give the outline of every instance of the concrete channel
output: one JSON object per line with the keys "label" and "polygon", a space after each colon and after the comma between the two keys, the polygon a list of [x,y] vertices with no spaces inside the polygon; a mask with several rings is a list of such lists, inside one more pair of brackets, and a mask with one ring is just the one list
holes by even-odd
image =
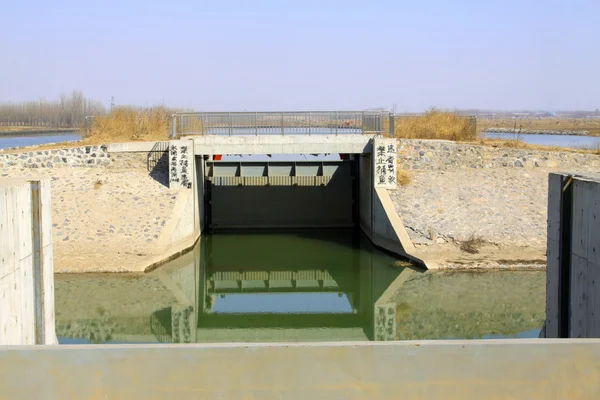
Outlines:
{"label": "concrete channel", "polygon": [[[545,330],[546,337],[588,337],[584,339],[550,339],[463,341],[411,341],[323,343],[254,343],[129,345],[31,346],[57,343],[54,331],[51,226],[47,188],[45,182],[11,182],[0,184],[0,227],[2,267],[0,271],[0,295],[2,299],[0,330],[0,397],[53,399],[58,398],[194,398],[217,399],[262,398],[422,399],[486,398],[539,399],[600,398],[600,339],[596,339],[598,322],[594,307],[599,296],[594,282],[597,264],[597,218],[599,181],[592,179],[550,176],[549,226],[548,317]],[[176,205],[180,218],[172,221],[163,243],[173,256],[191,248],[205,229],[210,229],[211,198],[207,196],[216,186],[251,187],[291,186],[302,191],[301,178],[314,182],[305,186],[326,187],[339,172],[349,183],[341,189],[351,195],[350,218],[333,224],[353,224],[359,227],[376,246],[410,259],[430,269],[435,267],[417,254],[386,191],[396,186],[388,177],[396,175],[395,140],[366,135],[322,136],[225,137],[205,136],[175,140],[168,143],[171,190],[189,193]],[[241,166],[226,179],[214,179],[215,164],[209,162],[219,154],[278,154],[325,153],[351,154],[352,166],[317,170],[316,174],[290,172],[255,176],[244,176]],[[395,285],[401,285],[406,276],[402,274],[379,297],[383,313]],[[114,144],[112,151],[140,151],[140,145]],[[567,181],[574,182],[574,193],[565,204],[564,187]],[[569,335],[564,334],[565,301],[571,316]],[[555,227],[556,220],[574,230],[572,237]],[[184,308],[189,306],[185,289],[176,296]],[[385,161],[387,151],[394,154],[393,170]],[[570,213],[564,210],[575,205]]]}

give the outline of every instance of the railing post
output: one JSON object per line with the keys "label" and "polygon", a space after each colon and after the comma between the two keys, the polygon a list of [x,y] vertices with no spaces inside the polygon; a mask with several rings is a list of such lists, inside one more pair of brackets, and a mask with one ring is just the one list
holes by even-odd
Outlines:
{"label": "railing post", "polygon": [[229,136],[231,136],[232,132],[232,116],[230,111],[229,113]]}
{"label": "railing post", "polygon": [[309,112],[308,115],[308,121],[307,119],[308,125],[308,135],[312,134],[311,133],[311,112]]}
{"label": "railing post", "polygon": [[204,125],[204,113],[202,113],[200,114],[201,122],[201,132],[203,136],[205,134],[204,131],[205,130]]}
{"label": "railing post", "polygon": [[176,114],[173,114],[172,117],[172,133],[171,135],[172,139],[175,139],[177,131],[176,130]]}
{"label": "railing post", "polygon": [[281,116],[281,133],[283,137],[284,134],[284,114],[282,111]]}
{"label": "railing post", "polygon": [[365,124],[364,117],[365,119],[365,114],[366,113],[362,112],[360,114],[360,125],[361,133],[364,134],[365,132]]}
{"label": "railing post", "polygon": [[395,114],[392,112],[390,112],[389,124],[390,136],[391,138],[395,137]]}
{"label": "railing post", "polygon": [[335,115],[335,118],[334,118],[336,126],[335,133],[337,137],[338,134],[339,121],[338,118],[338,112],[336,111],[334,115]]}

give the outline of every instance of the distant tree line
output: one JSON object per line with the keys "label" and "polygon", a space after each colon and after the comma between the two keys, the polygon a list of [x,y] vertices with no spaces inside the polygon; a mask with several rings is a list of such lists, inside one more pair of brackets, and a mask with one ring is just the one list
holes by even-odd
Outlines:
{"label": "distant tree line", "polygon": [[85,117],[89,115],[102,115],[106,114],[107,110],[101,102],[85,98],[81,91],[73,91],[70,95],[66,94],[61,94],[58,100],[52,101],[39,100],[20,103],[6,103],[0,104],[0,126],[27,126],[61,128],[81,128],[85,123]]}

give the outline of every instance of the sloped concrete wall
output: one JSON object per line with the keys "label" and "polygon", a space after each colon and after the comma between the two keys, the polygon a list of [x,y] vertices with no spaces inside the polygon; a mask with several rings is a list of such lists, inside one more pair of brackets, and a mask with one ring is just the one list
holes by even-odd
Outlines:
{"label": "sloped concrete wall", "polygon": [[437,268],[435,263],[425,260],[418,255],[412,242],[392,202],[387,189],[381,187],[375,188],[374,179],[372,154],[364,154],[359,157],[359,221],[361,230],[367,235],[374,245],[396,254],[410,259],[421,265],[431,269]]}
{"label": "sloped concrete wall", "polygon": [[3,180],[0,184],[0,345],[56,344],[54,320],[54,293],[51,206],[50,202],[51,196],[49,181],[29,181]]}

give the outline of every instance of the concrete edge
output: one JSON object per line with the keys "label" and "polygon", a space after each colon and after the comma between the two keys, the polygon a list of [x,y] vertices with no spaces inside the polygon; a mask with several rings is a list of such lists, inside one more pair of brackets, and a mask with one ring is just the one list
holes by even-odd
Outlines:
{"label": "concrete edge", "polygon": [[396,211],[390,196],[388,190],[384,188],[375,188],[375,191],[379,198],[383,206],[389,220],[398,238],[404,249],[408,252],[414,252],[416,249],[405,228],[402,219]]}
{"label": "concrete edge", "polygon": [[394,296],[402,286],[412,275],[415,271],[410,268],[405,268],[398,276],[386,289],[376,301],[375,300],[375,305],[385,304],[386,303],[391,302]]}
{"label": "concrete edge", "polygon": [[197,233],[182,240],[170,246],[159,254],[150,255],[135,263],[131,264],[126,268],[115,270],[98,268],[91,271],[68,270],[55,271],[54,274],[65,275],[73,275],[106,274],[117,275],[138,274],[150,272],[171,261],[191,251],[196,245],[201,236],[199,231]]}
{"label": "concrete edge", "polygon": [[238,342],[212,343],[183,343],[179,344],[167,343],[143,344],[101,344],[41,346],[37,345],[13,345],[1,346],[0,351],[49,351],[102,349],[179,349],[183,350],[197,348],[203,349],[218,348],[274,348],[307,347],[311,348],[328,347],[423,347],[484,347],[513,345],[518,346],[542,345],[566,346],[579,344],[584,345],[600,345],[600,338],[582,339],[556,339],[533,338],[529,339],[482,339],[460,340],[417,340],[395,341],[356,341],[334,342]]}
{"label": "concrete edge", "polygon": [[153,256],[145,261],[145,267],[140,271],[146,273],[155,270],[161,266],[187,253],[193,249],[201,236],[200,231],[191,236],[170,246],[160,255]]}
{"label": "concrete edge", "polygon": [[135,152],[150,152],[156,144],[163,141],[145,141],[143,142],[131,142],[115,143],[111,143],[107,144],[107,151],[110,153]]}
{"label": "concrete edge", "polygon": [[397,252],[402,256],[407,257],[412,260],[423,264],[428,270],[438,270],[438,264],[421,256],[415,247],[406,230],[402,219],[396,210],[387,189],[383,188],[374,188],[375,193],[382,205],[390,223],[404,252],[388,249],[389,251]]}

